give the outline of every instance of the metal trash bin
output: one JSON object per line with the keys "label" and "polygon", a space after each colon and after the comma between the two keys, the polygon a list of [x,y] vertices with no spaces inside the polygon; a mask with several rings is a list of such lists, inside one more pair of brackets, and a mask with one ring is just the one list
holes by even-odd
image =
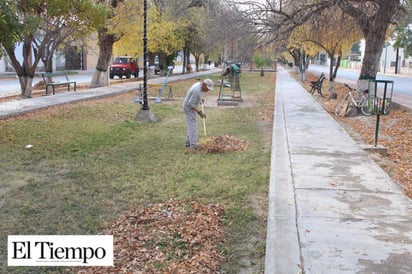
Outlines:
{"label": "metal trash bin", "polygon": [[380,115],[388,115],[392,107],[392,103],[393,89],[394,81],[386,80],[382,80],[370,79],[369,82],[368,108],[371,114],[375,114],[377,118],[376,122],[375,137],[375,142],[374,146],[377,147],[378,141],[378,137],[380,121]]}
{"label": "metal trash bin", "polygon": [[386,80],[369,80],[369,86],[368,105],[368,109],[372,114],[379,115],[388,115],[392,107],[392,103],[393,89],[394,81]]}

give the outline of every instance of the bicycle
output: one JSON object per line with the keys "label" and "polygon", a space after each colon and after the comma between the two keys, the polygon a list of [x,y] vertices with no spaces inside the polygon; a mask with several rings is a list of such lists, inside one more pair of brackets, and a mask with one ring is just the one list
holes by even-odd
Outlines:
{"label": "bicycle", "polygon": [[369,106],[368,98],[364,95],[368,93],[368,89],[363,92],[359,94],[357,94],[356,89],[349,86],[349,85],[345,84],[344,85],[348,90],[348,92],[336,105],[334,113],[342,117],[345,117],[351,107],[355,106],[359,112],[361,112],[363,115],[368,116],[372,115],[371,109]]}

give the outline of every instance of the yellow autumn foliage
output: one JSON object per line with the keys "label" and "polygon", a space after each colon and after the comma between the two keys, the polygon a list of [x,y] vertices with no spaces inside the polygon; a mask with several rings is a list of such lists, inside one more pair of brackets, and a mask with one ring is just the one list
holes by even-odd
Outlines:
{"label": "yellow autumn foliage", "polygon": [[356,21],[351,17],[345,14],[338,8],[334,8],[323,11],[319,16],[315,16],[305,23],[294,30],[290,38],[290,44],[295,45],[297,44],[302,47],[308,52],[314,54],[321,49],[329,53],[333,53],[341,55],[350,50],[353,44],[362,38],[362,33],[357,25]]}

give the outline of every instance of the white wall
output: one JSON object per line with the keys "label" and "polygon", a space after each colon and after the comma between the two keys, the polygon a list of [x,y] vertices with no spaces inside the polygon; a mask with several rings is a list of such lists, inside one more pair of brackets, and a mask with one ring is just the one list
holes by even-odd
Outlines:
{"label": "white wall", "polygon": [[[382,55],[380,59],[380,68],[379,72],[382,73],[395,74],[396,53],[396,49],[390,45],[386,48],[383,48]],[[408,57],[405,61],[403,54],[403,49],[399,49],[398,74],[412,75],[412,57]],[[330,61],[327,55],[324,53],[319,53],[318,58],[315,62],[316,64],[329,65]],[[361,69],[362,60],[358,62],[352,62],[354,61],[349,62],[349,68],[359,70]],[[362,59],[364,55],[364,41],[361,41],[361,45]],[[324,57],[326,57],[326,61],[320,62],[319,57],[320,59],[321,54],[324,54]]]}
{"label": "white wall", "polygon": [[0,73],[2,73],[6,71],[5,68],[5,58],[3,57],[1,58],[0,59]]}
{"label": "white wall", "polygon": [[[382,53],[380,65],[380,72],[383,73],[394,73],[395,71],[396,55],[396,48],[393,48],[391,44],[386,48],[384,48]],[[398,73],[403,74],[411,74],[412,72],[412,58],[410,57],[409,57],[405,60],[404,61],[403,49],[399,49],[399,50]]]}

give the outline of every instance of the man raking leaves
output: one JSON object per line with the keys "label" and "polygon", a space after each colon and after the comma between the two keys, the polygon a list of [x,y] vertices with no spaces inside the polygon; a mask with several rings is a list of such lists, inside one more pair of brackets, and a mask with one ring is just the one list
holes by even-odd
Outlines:
{"label": "man raking leaves", "polygon": [[[187,127],[187,134],[185,142],[185,146],[193,149],[197,149],[198,141],[198,133],[197,114],[203,119],[204,129],[206,135],[206,125],[205,120],[206,116],[203,109],[203,99],[204,93],[208,92],[213,90],[214,82],[210,79],[206,79],[201,82],[197,82],[190,87],[187,93],[183,103],[183,108],[185,115]],[[202,106],[202,110],[199,109],[200,104]]]}

